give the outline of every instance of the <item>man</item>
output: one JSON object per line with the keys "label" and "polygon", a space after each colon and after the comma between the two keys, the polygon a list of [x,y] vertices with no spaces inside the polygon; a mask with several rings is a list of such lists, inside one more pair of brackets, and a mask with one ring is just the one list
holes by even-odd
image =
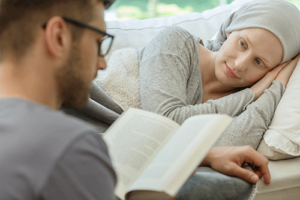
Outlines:
{"label": "man", "polygon": [[116,177],[109,158],[106,146],[96,129],[74,118],[68,117],[61,112],[54,111],[63,106],[81,107],[87,102],[89,89],[92,81],[95,77],[97,70],[106,68],[106,64],[102,55],[103,52],[98,52],[99,45],[103,35],[87,28],[82,27],[71,21],[62,17],[81,20],[98,29],[105,30],[105,24],[103,18],[104,9],[110,5],[113,1],[71,0],[41,0],[37,1],[29,0],[0,0],[0,46],[1,56],[0,79],[0,131],[1,135],[0,144],[0,199],[57,199],[102,199],[107,200],[114,199],[113,191],[116,183]]}
{"label": "man", "polygon": [[[37,1],[29,0],[0,0],[0,50],[1,54],[0,71],[0,199],[39,199],[72,200],[81,199],[88,200],[92,199],[105,200],[115,199],[113,192],[116,184],[116,176],[109,158],[107,147],[95,128],[77,119],[66,115],[58,110],[62,105],[75,108],[85,105],[88,100],[89,89],[97,71],[106,68],[104,56],[110,48],[100,49],[102,39],[108,41],[112,37],[105,33],[104,10],[112,4],[113,0],[41,0]],[[267,160],[250,147],[222,147],[213,149],[201,164],[210,166],[216,170],[229,175],[238,176],[253,183],[258,181],[258,177],[264,176],[266,184],[270,182],[270,176],[267,166]],[[255,174],[240,167],[243,162],[248,162],[256,165],[260,168]]]}

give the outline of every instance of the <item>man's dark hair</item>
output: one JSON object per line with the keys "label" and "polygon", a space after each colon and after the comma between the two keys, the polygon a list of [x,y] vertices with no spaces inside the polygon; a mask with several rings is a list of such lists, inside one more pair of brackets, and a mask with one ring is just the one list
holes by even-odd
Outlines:
{"label": "man's dark hair", "polygon": [[[59,16],[72,18],[87,23],[93,20],[95,13],[94,5],[92,0],[0,0],[0,51],[2,55],[6,52],[12,53],[17,58],[19,58],[25,54],[28,49],[33,43],[36,36],[37,30],[42,28],[42,25],[46,23],[52,16]],[[68,24],[72,32],[73,40],[77,40],[81,37],[83,29]],[[103,2],[106,8],[110,7],[114,0],[98,0],[95,2]]]}

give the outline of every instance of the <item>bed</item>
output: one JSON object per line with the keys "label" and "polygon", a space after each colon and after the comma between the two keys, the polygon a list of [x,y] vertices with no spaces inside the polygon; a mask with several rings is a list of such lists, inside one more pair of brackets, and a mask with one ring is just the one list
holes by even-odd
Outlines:
{"label": "bed", "polygon": [[[275,161],[270,161],[269,166],[271,172],[272,182],[270,185],[265,185],[261,179],[256,185],[252,185],[238,178],[230,177],[218,173],[207,167],[199,168],[194,176],[190,178],[179,193],[177,199],[211,199],[243,199],[266,200],[279,200],[283,199],[290,200],[300,200],[300,157],[295,158]],[[220,6],[211,10],[204,11],[203,13],[192,13],[179,16],[166,17],[143,20],[131,20],[122,22],[112,21],[107,22],[107,32],[116,36],[112,49],[106,57],[107,61],[114,50],[129,47],[138,48],[145,45],[162,29],[166,26],[179,26],[204,39],[211,39],[215,34],[223,21],[230,13],[244,4],[253,0],[237,0],[229,5]],[[104,132],[117,118],[123,111],[99,86],[94,83],[91,90],[91,97],[87,106],[76,110],[68,109],[64,109],[65,112],[78,117],[98,127],[100,132]]]}

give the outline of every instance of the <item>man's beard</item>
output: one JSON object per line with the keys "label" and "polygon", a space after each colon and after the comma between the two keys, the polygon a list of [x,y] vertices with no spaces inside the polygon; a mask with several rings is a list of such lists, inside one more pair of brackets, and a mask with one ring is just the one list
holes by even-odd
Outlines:
{"label": "man's beard", "polygon": [[62,105],[66,107],[72,108],[76,108],[84,106],[88,101],[89,95],[89,91],[91,83],[90,80],[86,80],[81,74],[84,69],[79,49],[78,49],[77,45],[73,45],[70,54],[69,58],[64,66],[58,70],[57,69],[56,76],[57,84],[59,93],[59,97],[62,101]]}

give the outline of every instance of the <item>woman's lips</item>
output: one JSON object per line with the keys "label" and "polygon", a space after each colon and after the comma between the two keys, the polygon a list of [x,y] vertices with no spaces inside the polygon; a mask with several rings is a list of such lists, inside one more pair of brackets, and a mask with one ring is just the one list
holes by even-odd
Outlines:
{"label": "woman's lips", "polygon": [[226,72],[228,75],[230,77],[234,79],[239,79],[239,77],[237,77],[235,73],[228,67],[226,63],[225,62],[226,68]]}

